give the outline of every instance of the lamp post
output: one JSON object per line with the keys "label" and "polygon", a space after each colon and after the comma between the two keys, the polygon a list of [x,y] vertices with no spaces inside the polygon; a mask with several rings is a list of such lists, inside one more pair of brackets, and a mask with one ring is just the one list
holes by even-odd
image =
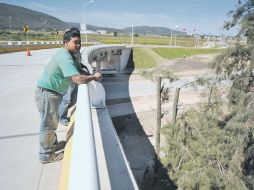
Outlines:
{"label": "lamp post", "polygon": [[83,4],[83,10],[84,8],[83,12],[84,22],[85,36],[85,43],[87,43],[87,31],[86,22],[85,13],[86,9],[85,9],[87,5],[94,2],[95,1],[91,0]]}
{"label": "lamp post", "polygon": [[195,48],[197,48],[198,44],[197,31],[196,29],[192,30],[194,31],[195,45]]}
{"label": "lamp post", "polygon": [[170,40],[170,46],[172,46],[172,36],[173,38],[172,33],[173,35],[172,31],[172,27],[170,27],[171,31]]}
{"label": "lamp post", "polygon": [[134,37],[133,24],[132,25],[132,48],[134,44]]}
{"label": "lamp post", "polygon": [[9,16],[9,27],[11,31],[12,29],[11,22],[11,18],[13,17]]}
{"label": "lamp post", "polygon": [[10,40],[11,39],[12,41],[12,31],[11,18],[13,17],[9,16],[9,26],[11,34]]}
{"label": "lamp post", "polygon": [[[176,46],[176,33],[175,35],[175,48]],[[175,26],[176,31],[178,28],[178,26]]]}

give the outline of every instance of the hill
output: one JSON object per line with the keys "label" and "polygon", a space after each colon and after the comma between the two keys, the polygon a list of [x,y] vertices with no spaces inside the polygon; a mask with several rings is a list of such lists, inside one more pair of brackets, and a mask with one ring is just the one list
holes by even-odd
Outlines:
{"label": "hill", "polygon": [[[57,18],[41,12],[35,11],[22,7],[14,5],[4,3],[0,3],[0,30],[9,29],[22,30],[24,25],[28,25],[32,30],[65,30],[73,26],[80,28],[80,24],[78,23],[65,22]],[[163,27],[140,26],[136,26],[133,28],[135,34],[146,35],[150,35],[169,36],[171,33],[171,29]],[[88,24],[87,27],[88,30],[96,31],[97,30],[104,30],[110,33],[116,32],[118,33],[129,34],[132,32],[132,28],[130,27],[119,29],[107,27],[103,27],[91,25]],[[186,33],[178,31],[172,30],[173,35],[186,35]]]}
{"label": "hill", "polygon": [[[133,27],[134,33],[146,35],[153,35],[166,36],[170,36],[171,34],[171,30],[170,28],[160,27],[143,26],[135,26],[137,27]],[[179,35],[183,36],[187,35],[186,32],[177,31],[172,29],[172,34],[175,35]],[[131,33],[132,29],[131,27],[126,27],[128,28],[124,28],[123,31],[127,33]]]}
{"label": "hill", "polygon": [[70,27],[68,24],[55,17],[42,13],[18,6],[4,3],[0,3],[0,29],[7,29],[11,28],[13,29],[22,30],[23,26],[28,24],[30,28],[35,30],[44,29],[50,29],[65,30],[65,29]]}

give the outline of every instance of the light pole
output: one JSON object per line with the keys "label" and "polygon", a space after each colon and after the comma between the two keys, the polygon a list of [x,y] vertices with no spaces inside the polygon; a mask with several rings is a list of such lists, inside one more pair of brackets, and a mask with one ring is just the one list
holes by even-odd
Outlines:
{"label": "light pole", "polygon": [[195,45],[195,47],[196,49],[198,45],[198,41],[197,30],[196,29],[192,30],[194,31]]}
{"label": "light pole", "polygon": [[133,34],[134,36],[133,25],[132,23],[132,48],[134,44],[134,40],[133,37],[134,37]]}
{"label": "light pole", "polygon": [[[175,35],[175,48],[176,46],[176,33]],[[178,28],[178,26],[175,26],[176,31]]]}
{"label": "light pole", "polygon": [[170,42],[170,46],[172,46],[172,36],[173,38],[172,33],[172,27],[170,27],[171,31]]}
{"label": "light pole", "polygon": [[87,31],[86,22],[85,13],[86,9],[85,9],[87,5],[94,2],[95,1],[91,0],[83,4],[83,10],[84,8],[83,12],[84,22],[85,36],[85,43],[87,43]]}
{"label": "light pole", "polygon": [[12,29],[11,22],[11,18],[13,17],[9,16],[9,27],[11,31]]}

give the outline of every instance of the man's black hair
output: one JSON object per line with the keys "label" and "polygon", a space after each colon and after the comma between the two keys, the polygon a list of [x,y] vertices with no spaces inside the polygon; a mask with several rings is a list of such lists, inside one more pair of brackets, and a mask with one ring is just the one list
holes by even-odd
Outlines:
{"label": "man's black hair", "polygon": [[79,37],[80,39],[80,31],[78,30],[79,31],[73,30],[68,30],[64,33],[63,40],[63,44],[67,41],[68,43],[71,39],[71,38],[75,37]]}
{"label": "man's black hair", "polygon": [[76,27],[72,27],[68,30],[74,31],[80,33],[80,30]]}

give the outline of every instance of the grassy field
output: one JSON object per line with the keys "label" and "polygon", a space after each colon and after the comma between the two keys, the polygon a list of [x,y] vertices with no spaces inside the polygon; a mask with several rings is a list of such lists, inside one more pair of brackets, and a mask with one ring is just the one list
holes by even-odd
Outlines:
{"label": "grassy field", "polygon": [[[30,31],[27,33],[28,37],[28,40],[31,41],[62,41],[63,33],[61,30],[57,36],[55,31]],[[21,31],[0,31],[0,41],[26,41],[27,39],[27,37],[25,32]]]}
{"label": "grassy field", "polygon": [[[173,59],[186,57],[199,54],[213,54],[222,51],[221,49],[211,49],[213,48],[207,49],[187,48],[153,48],[151,49],[155,52],[160,56],[166,59]],[[155,58],[158,56],[151,56],[153,55],[146,50],[150,48],[134,48],[133,51],[135,67],[138,69],[146,69],[156,67],[158,63],[158,60]]]}
{"label": "grassy field", "polygon": [[161,56],[167,59],[172,59],[186,57],[198,54],[210,54],[217,53],[221,51],[220,49],[211,48],[207,49],[195,48],[153,48],[153,50]]}
{"label": "grassy field", "polygon": [[[196,39],[193,37],[180,37],[172,38],[172,39],[168,36],[136,36],[138,37],[134,37],[134,44],[139,44],[162,45],[172,45],[188,47],[194,47],[196,45]],[[88,42],[97,42],[105,44],[131,44],[131,36],[121,35],[114,36],[110,35],[106,35],[88,34],[87,39],[88,37]],[[62,41],[63,34],[64,32],[63,31],[59,31],[57,36],[55,31],[30,31],[27,33],[29,41]],[[2,31],[4,30],[0,31],[0,41],[25,41],[27,40],[26,33],[22,31]],[[207,41],[204,39],[200,39],[200,43],[198,44],[203,44]],[[86,35],[82,34],[82,41],[85,41],[85,36]]]}
{"label": "grassy field", "polygon": [[145,69],[155,67],[157,64],[155,60],[154,60],[152,56],[150,56],[146,51],[145,52],[143,48],[134,48],[133,51],[133,57],[136,70],[137,69]]}
{"label": "grassy field", "polygon": [[[193,47],[198,44],[196,44],[196,39],[193,37],[177,37],[172,39],[172,42],[170,38],[171,37],[165,36],[137,36],[139,37],[134,37],[134,44],[140,44],[159,45],[172,45],[188,47]],[[92,34],[88,35],[88,41],[94,41],[105,44],[130,44],[131,42],[131,37],[129,36],[119,36],[103,35],[99,35]],[[206,42],[206,40],[204,39],[200,39],[200,44],[202,44]],[[86,39],[84,38],[86,37],[82,36],[83,39]]]}

